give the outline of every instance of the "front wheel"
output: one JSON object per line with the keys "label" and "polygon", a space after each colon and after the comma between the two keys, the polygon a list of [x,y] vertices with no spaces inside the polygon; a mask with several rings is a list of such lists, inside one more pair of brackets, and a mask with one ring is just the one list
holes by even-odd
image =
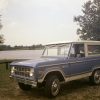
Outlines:
{"label": "front wheel", "polygon": [[58,76],[51,76],[49,77],[48,77],[46,81],[45,88],[46,95],[50,97],[54,97],[57,96],[60,90],[60,82],[58,78],[56,77]]}
{"label": "front wheel", "polygon": [[95,70],[90,78],[90,80],[93,84],[98,85],[100,84],[100,69],[96,70]]}
{"label": "front wheel", "polygon": [[31,85],[27,85],[23,83],[18,83],[19,86],[22,90],[27,91],[31,90]]}

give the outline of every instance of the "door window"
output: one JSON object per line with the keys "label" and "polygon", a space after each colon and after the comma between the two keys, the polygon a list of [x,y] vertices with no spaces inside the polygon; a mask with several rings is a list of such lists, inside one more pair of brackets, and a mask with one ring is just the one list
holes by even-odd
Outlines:
{"label": "door window", "polygon": [[84,44],[73,44],[70,51],[70,57],[85,57]]}

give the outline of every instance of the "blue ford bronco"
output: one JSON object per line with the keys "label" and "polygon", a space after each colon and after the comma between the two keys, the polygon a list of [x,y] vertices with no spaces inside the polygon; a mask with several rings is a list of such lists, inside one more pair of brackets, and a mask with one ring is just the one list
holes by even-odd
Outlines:
{"label": "blue ford bronco", "polygon": [[63,83],[82,78],[89,77],[90,82],[96,85],[99,85],[100,83],[100,42],[98,41],[81,41],[79,42],[74,42],[64,43],[52,44],[46,45],[42,55],[39,59],[33,60],[27,60],[23,61],[13,62],[10,64],[11,70],[11,77],[15,79],[18,83],[19,87],[23,90],[29,90],[33,87],[44,87],[44,90],[46,94],[50,97],[54,97],[57,96],[60,90],[60,85]]}

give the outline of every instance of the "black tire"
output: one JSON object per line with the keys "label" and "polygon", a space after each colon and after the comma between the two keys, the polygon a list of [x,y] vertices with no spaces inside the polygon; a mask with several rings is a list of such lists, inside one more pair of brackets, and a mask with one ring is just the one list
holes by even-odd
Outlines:
{"label": "black tire", "polygon": [[57,76],[50,76],[46,79],[45,90],[46,96],[50,97],[54,97],[58,95],[60,90],[60,82]]}
{"label": "black tire", "polygon": [[92,76],[89,77],[91,83],[95,85],[100,85],[100,69],[96,70],[95,70],[92,75]]}
{"label": "black tire", "polygon": [[31,88],[31,85],[27,85],[23,83],[18,83],[18,84],[20,88],[21,89],[25,91],[27,91],[31,90],[32,86]]}

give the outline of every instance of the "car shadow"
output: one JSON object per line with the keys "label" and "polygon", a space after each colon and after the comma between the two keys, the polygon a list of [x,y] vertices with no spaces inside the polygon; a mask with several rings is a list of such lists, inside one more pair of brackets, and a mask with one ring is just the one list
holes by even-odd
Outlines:
{"label": "car shadow", "polygon": [[74,93],[78,91],[82,91],[82,90],[90,87],[93,86],[90,82],[88,78],[84,79],[76,80],[66,83],[67,84],[62,84],[61,86],[61,90],[60,95],[65,95]]}
{"label": "car shadow", "polygon": [[[63,84],[61,85],[61,89],[60,94],[56,97],[60,98],[58,97],[63,96],[70,94],[73,94],[74,93],[78,91],[76,90],[81,91],[83,90],[81,89],[85,89],[92,86],[88,80],[89,79],[80,79],[82,80],[77,80],[69,82],[65,84]],[[34,88],[30,91],[29,92],[25,92],[26,94],[27,95],[35,98],[35,99],[37,98],[40,99],[38,98],[42,99],[43,97],[44,100],[47,99],[46,94],[45,96],[44,88]]]}

